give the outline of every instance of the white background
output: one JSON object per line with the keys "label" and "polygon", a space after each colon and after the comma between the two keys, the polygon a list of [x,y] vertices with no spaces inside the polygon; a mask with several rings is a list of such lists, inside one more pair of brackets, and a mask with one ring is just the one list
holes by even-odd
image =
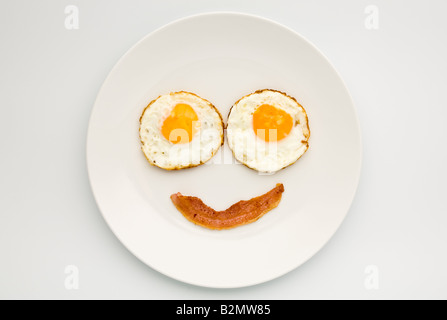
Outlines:
{"label": "white background", "polygon": [[[5,299],[378,299],[447,299],[447,95],[446,1],[347,1],[249,1],[179,0],[153,1],[9,0],[0,4],[0,144],[0,298]],[[210,289],[188,285],[166,277],[146,266],[125,249],[107,226],[94,201],[87,176],[85,148],[89,116],[100,86],[115,63],[128,49],[145,35],[169,22],[188,15],[212,11],[235,11],[256,14],[276,21],[293,29],[314,43],[331,61],[344,79],[352,95],[358,111],[364,145],[362,174],[357,194],[346,219],[331,241],[306,264],[278,279],[259,285],[238,289]],[[66,30],[64,8],[75,4],[79,10],[79,30]],[[379,30],[368,30],[365,26],[367,5],[375,5],[379,10]],[[67,291],[65,270],[71,264],[79,269],[79,289]],[[378,289],[370,289],[366,285],[368,265],[378,269]]]}

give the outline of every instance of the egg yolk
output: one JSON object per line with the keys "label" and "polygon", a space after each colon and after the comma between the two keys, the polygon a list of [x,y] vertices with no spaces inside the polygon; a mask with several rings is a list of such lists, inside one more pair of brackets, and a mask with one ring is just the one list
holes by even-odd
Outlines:
{"label": "egg yolk", "polygon": [[292,129],[293,125],[293,121],[292,117],[288,113],[283,110],[267,104],[263,104],[257,108],[253,114],[253,129],[257,136],[267,142],[271,142],[278,141],[284,138],[289,134]]}
{"label": "egg yolk", "polygon": [[191,142],[194,135],[199,130],[199,126],[198,117],[195,111],[190,105],[182,103],[178,103],[172,110],[168,117],[164,121],[161,130],[162,133],[165,138],[175,144],[180,143],[187,143]]}

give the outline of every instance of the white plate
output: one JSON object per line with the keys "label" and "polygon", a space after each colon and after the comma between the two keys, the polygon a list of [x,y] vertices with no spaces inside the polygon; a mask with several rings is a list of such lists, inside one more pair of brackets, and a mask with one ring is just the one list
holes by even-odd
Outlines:
{"label": "white plate", "polygon": [[[94,196],[107,223],[123,244],[136,256],[155,270],[183,282],[208,287],[239,287],[257,284],[276,278],[298,267],[320,250],[338,228],[348,211],[358,184],[361,162],[361,139],[355,108],[343,81],[325,57],[311,44],[296,32],[266,19],[238,13],[210,13],[186,18],[169,24],[145,37],[124,55],[109,74],[99,93],[92,112],[88,131],[87,152],[88,171]],[[273,175],[261,175],[234,161],[226,143],[210,163],[191,169],[168,172],[149,165],[141,151],[138,133],[139,118],[145,106],[158,95],[181,90],[191,91],[211,101],[220,111],[225,120],[231,105],[242,96],[264,87],[281,90],[298,99],[308,113],[311,134],[309,150],[297,163]],[[195,225],[185,219],[171,203],[170,195],[177,192],[200,197],[210,206],[221,210],[242,199],[248,199],[270,190],[280,181],[286,187],[280,205],[255,223],[229,230],[213,231]]]}

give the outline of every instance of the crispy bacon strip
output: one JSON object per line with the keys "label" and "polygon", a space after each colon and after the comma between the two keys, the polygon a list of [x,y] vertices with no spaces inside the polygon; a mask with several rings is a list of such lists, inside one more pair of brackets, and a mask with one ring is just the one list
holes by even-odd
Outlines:
{"label": "crispy bacon strip", "polygon": [[176,207],[187,219],[196,224],[211,229],[228,229],[253,222],[255,221],[274,208],[277,207],[281,199],[284,188],[283,184],[277,184],[275,188],[260,196],[247,200],[243,200],[236,203],[224,211],[217,211],[204,204],[202,200],[196,197],[184,196],[180,193],[171,195],[171,200]]}

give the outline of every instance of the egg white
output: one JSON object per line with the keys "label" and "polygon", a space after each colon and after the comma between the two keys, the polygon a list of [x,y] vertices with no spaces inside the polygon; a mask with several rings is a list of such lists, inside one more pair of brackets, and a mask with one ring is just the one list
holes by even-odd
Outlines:
{"label": "egg white", "polygon": [[[139,133],[143,152],[149,162],[154,165],[167,170],[181,169],[196,166],[204,163],[213,157],[223,142],[223,124],[221,116],[215,107],[209,102],[194,94],[184,91],[162,95],[148,105],[141,116]],[[200,129],[193,137],[190,143],[181,143],[175,144],[167,140],[163,135],[161,130],[164,120],[169,116],[172,109],[179,103],[188,104],[197,114],[200,124]]]}
{"label": "egg white", "polygon": [[[229,146],[237,160],[248,167],[261,172],[272,173],[290,165],[297,161],[308,150],[308,141],[310,134],[308,123],[307,115],[303,107],[294,99],[281,92],[273,90],[261,90],[244,97],[234,104],[230,112],[227,123],[227,138]],[[291,132],[284,138],[276,142],[267,142],[257,136],[253,129],[253,114],[257,108],[264,104],[268,104],[281,109],[288,113],[292,118],[294,122]]]}

